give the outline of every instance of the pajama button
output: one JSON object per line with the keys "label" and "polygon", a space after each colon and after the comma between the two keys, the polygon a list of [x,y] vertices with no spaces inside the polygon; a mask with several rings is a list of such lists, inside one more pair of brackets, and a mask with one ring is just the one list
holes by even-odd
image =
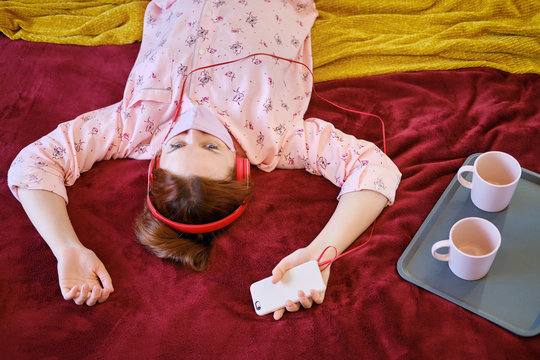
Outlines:
{"label": "pajama button", "polygon": [[206,13],[207,16],[212,16],[212,11],[211,10],[207,10]]}
{"label": "pajama button", "polygon": [[206,51],[204,49],[200,49],[199,52],[200,55],[204,55]]}

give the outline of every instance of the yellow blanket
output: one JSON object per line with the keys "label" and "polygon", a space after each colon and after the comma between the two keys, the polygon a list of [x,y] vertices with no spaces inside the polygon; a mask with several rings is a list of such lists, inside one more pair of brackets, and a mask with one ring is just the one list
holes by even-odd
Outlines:
{"label": "yellow blanket", "polygon": [[319,15],[312,32],[312,40],[316,81],[405,71],[440,70],[485,66],[515,73],[540,73],[540,1],[536,0],[373,0],[316,0]]}
{"label": "yellow blanket", "polygon": [[0,2],[0,31],[12,39],[22,39],[31,41],[86,45],[121,44],[132,43],[141,39],[142,35],[144,12],[148,1],[134,0],[73,0],[69,1],[57,0],[9,0]]}
{"label": "yellow blanket", "polygon": [[[407,71],[442,70],[486,66],[514,73],[540,73],[540,0],[315,0],[320,16],[316,21],[312,32],[315,78],[317,82],[343,78]],[[69,1],[53,0],[14,0],[0,2],[0,30],[13,39],[86,45],[119,44],[130,43],[141,40],[144,11],[148,1],[126,0],[73,0]]]}

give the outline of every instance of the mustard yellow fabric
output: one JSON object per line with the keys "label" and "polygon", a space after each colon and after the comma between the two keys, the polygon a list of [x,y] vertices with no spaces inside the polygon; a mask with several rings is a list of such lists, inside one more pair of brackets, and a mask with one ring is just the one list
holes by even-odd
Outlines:
{"label": "mustard yellow fabric", "polygon": [[[472,67],[491,67],[513,73],[540,73],[540,0],[315,0],[320,16],[316,21],[312,33],[315,78],[317,82],[337,79],[405,71],[444,70]],[[55,0],[14,0],[0,2],[0,30],[12,39],[84,45],[123,44],[141,41],[144,13],[148,0],[96,0],[92,1],[76,0],[67,1]]]}
{"label": "mustard yellow fabric", "polygon": [[144,11],[149,1],[131,0],[96,0],[92,1],[78,0],[65,1],[59,0],[15,0],[11,1],[0,1],[0,31],[12,39],[21,39],[30,41],[85,45],[124,44],[140,41],[142,37]]}
{"label": "mustard yellow fabric", "polygon": [[454,69],[472,67],[490,67],[514,73],[540,73],[540,0],[316,0],[319,15],[312,32],[312,40],[316,81],[322,81],[360,76],[409,71]]}

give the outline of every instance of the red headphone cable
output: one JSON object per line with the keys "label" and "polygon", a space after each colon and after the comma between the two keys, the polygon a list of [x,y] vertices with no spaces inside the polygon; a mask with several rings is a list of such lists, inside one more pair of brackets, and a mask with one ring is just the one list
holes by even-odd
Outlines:
{"label": "red headphone cable", "polygon": [[[309,66],[299,61],[267,53],[254,53],[232,60],[196,68],[190,71],[185,77],[183,81],[179,101],[173,117],[171,125],[165,137],[166,138],[169,134],[177,120],[181,110],[181,105],[185,90],[185,86],[188,78],[195,72],[219,66],[222,66],[237,62],[256,56],[268,56],[277,59],[300,65],[307,69],[311,76],[312,80],[312,90],[315,95],[324,101],[342,110],[360,115],[362,115],[376,118],[381,122],[382,132],[383,151],[386,155],[386,139],[384,122],[381,117],[373,114],[347,108],[325,98],[318,94],[315,88],[313,73]],[[376,221],[374,220],[368,240],[354,248],[345,252],[338,256],[337,249],[333,246],[329,246],[325,248],[317,260],[320,267],[323,267],[321,271],[325,270],[331,264],[337,260],[353,252],[357,251],[365,246],[371,241],[375,227]],[[336,254],[333,259],[320,263],[323,256],[329,248],[333,248],[335,250]]]}

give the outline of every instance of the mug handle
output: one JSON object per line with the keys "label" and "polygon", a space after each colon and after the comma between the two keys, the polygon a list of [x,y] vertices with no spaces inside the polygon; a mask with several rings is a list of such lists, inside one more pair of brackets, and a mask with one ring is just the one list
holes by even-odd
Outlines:
{"label": "mug handle", "polygon": [[438,249],[446,247],[450,248],[450,240],[442,240],[437,242],[432,246],[431,251],[433,257],[438,260],[443,261],[449,261],[449,253],[445,254],[441,254],[437,252]]}
{"label": "mug handle", "polygon": [[463,175],[464,172],[474,172],[474,167],[470,165],[467,165],[463,166],[459,169],[457,174],[457,178],[461,185],[462,185],[467,188],[471,189],[472,187],[472,182],[469,181],[464,178]]}

